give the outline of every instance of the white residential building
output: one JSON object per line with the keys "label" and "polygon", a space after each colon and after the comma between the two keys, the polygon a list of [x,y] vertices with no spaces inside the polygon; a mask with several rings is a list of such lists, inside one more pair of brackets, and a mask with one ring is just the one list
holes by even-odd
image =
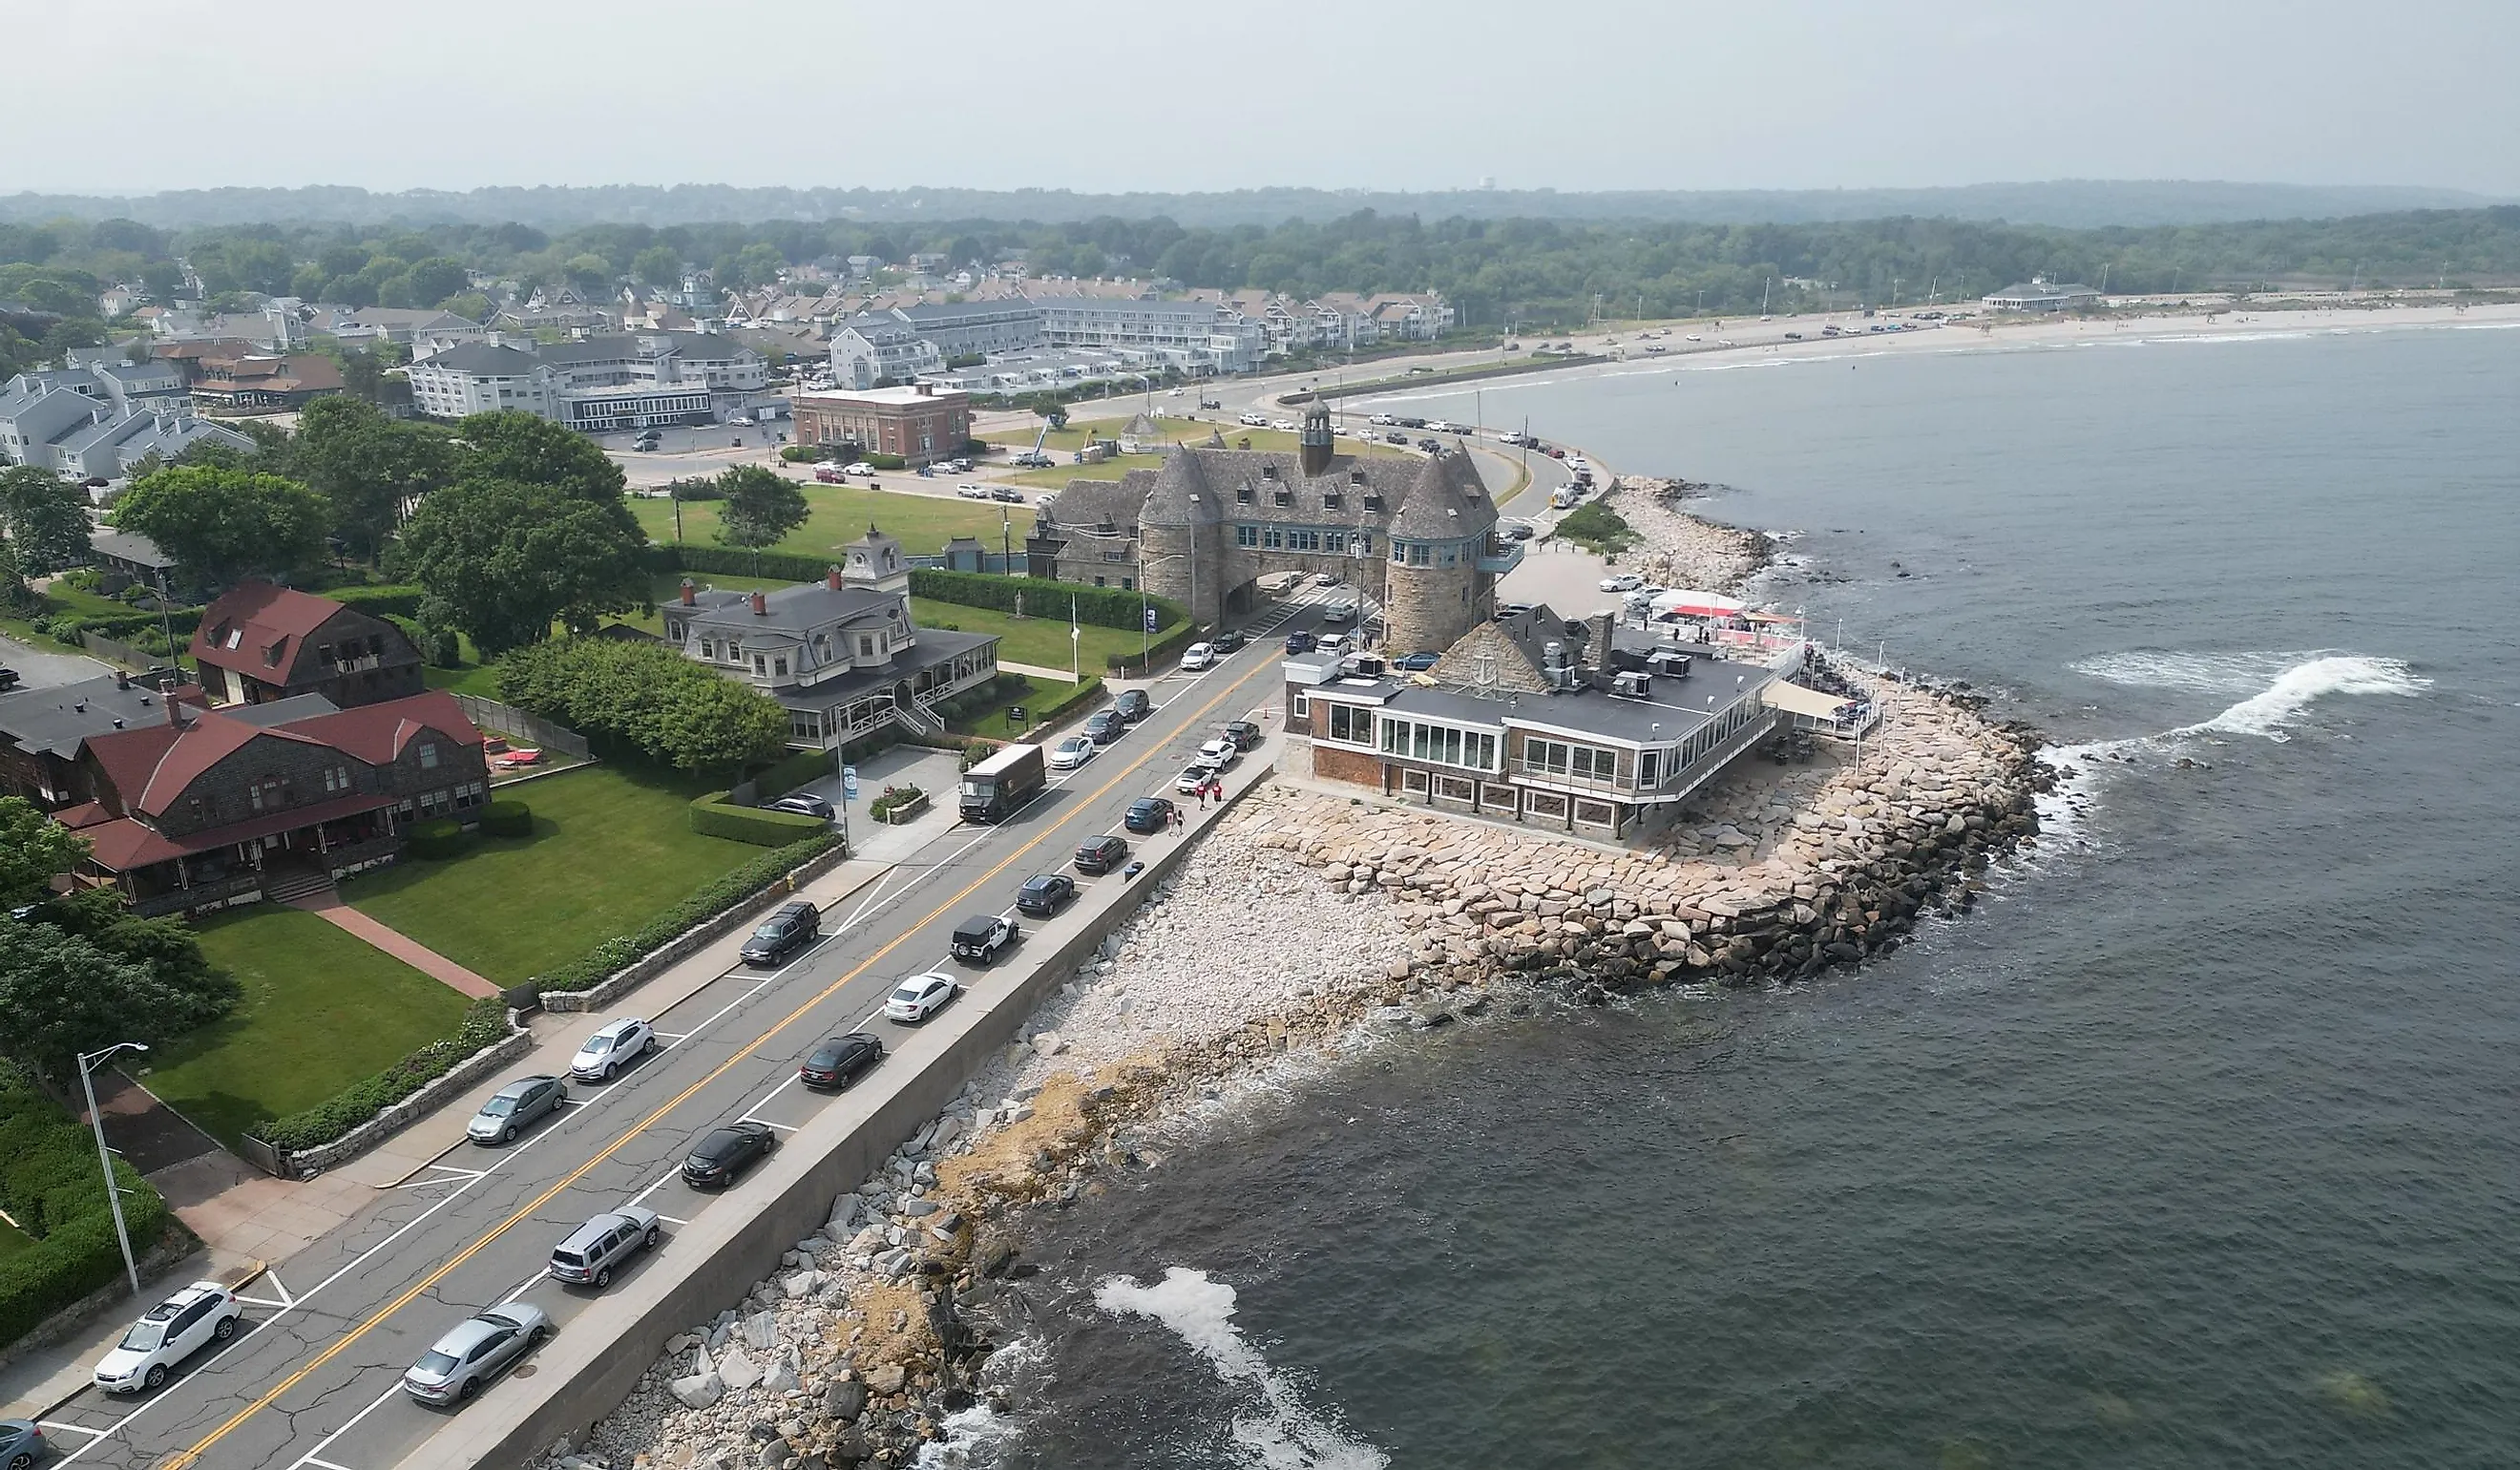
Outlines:
{"label": "white residential building", "polygon": [[447,419],[500,409],[521,410],[588,432],[659,423],[707,422],[749,409],[767,387],[767,363],[758,351],[726,338],[703,334],[661,333],[595,337],[551,345],[495,341],[463,344],[414,363],[407,371],[417,408],[428,417]]}

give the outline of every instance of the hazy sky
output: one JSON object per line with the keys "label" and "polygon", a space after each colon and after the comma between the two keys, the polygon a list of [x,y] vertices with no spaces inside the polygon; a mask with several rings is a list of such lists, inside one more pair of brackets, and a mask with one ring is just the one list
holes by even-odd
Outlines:
{"label": "hazy sky", "polygon": [[0,189],[96,193],[223,185],[360,184],[373,188],[673,182],[1187,191],[1281,184],[1379,187],[1740,188],[1919,185],[2077,177],[2422,184],[2520,195],[2520,0],[2136,0],[2078,5],[2001,0],[1367,0],[1306,5],[1131,0],[860,4],[850,0],[431,0],[428,4],[131,0],[104,9],[53,0],[0,0],[15,147],[0,155]]}

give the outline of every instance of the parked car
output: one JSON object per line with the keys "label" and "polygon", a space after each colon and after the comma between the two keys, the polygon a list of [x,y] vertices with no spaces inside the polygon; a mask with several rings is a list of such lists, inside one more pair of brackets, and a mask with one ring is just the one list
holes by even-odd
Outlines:
{"label": "parked car", "polygon": [[32,1421],[22,1419],[0,1419],[0,1466],[8,1470],[29,1470],[50,1453],[39,1426]]}
{"label": "parked car", "polygon": [[1444,446],[1440,440],[1430,436],[1418,438],[1416,442],[1416,447],[1421,451],[1430,454],[1440,454]]}
{"label": "parked car", "polygon": [[1050,915],[1074,899],[1078,891],[1075,881],[1061,873],[1042,873],[1027,879],[1016,895],[1015,906],[1020,913],[1037,917]]}
{"label": "parked car", "polygon": [[1526,522],[1514,522],[1508,526],[1506,533],[1510,540],[1521,541],[1531,540],[1535,533],[1533,526]]}
{"label": "parked car", "polygon": [[659,1043],[649,1023],[642,1018],[620,1018],[608,1022],[588,1038],[572,1059],[571,1073],[577,1080],[589,1082],[609,1082],[620,1068],[655,1048]]}
{"label": "parked car", "polygon": [[21,675],[13,669],[0,665],[0,692],[14,689],[21,683]]}
{"label": "parked car", "polygon": [[806,792],[796,792],[764,804],[764,809],[831,821],[837,815],[832,803],[821,796]]}
{"label": "parked car", "polygon": [[1129,722],[1114,709],[1105,708],[1089,717],[1083,728],[1083,734],[1099,747],[1113,743],[1127,733]]}
{"label": "parked car", "polygon": [[1270,422],[1270,425],[1273,429],[1282,432],[1295,432],[1299,429],[1296,421],[1282,418]]}
{"label": "parked car", "polygon": [[798,900],[782,906],[764,918],[742,948],[741,958],[744,963],[755,965],[776,965],[795,951],[809,944],[819,936],[819,908],[809,901]]}
{"label": "parked car", "polygon": [[869,462],[861,460],[849,464],[843,468],[843,473],[873,476],[877,471],[876,468]]}
{"label": "parked car", "polygon": [[1086,839],[1075,850],[1073,861],[1078,872],[1093,875],[1101,875],[1113,871],[1128,855],[1129,846],[1125,839],[1115,834],[1106,833]]}
{"label": "parked car", "polygon": [[1214,635],[1211,641],[1211,646],[1219,656],[1238,651],[1248,644],[1247,636],[1238,629],[1222,629]]}
{"label": "parked car", "polygon": [[885,1018],[897,1023],[909,1024],[922,1021],[951,1002],[961,991],[960,984],[942,972],[929,972],[906,978],[888,997],[884,1009]]}
{"label": "parked car", "polygon": [[1238,416],[1238,423],[1242,426],[1265,427],[1269,423],[1265,415],[1255,412],[1247,412]]}
{"label": "parked car", "polygon": [[1221,768],[1206,760],[1194,760],[1185,768],[1176,780],[1175,790],[1181,794],[1194,794],[1204,786],[1206,782],[1218,775]]}
{"label": "parked car", "polygon": [[1003,949],[1016,940],[1020,931],[1016,921],[995,914],[976,914],[968,917],[960,923],[952,935],[949,947],[954,958],[976,964],[991,965]]}
{"label": "parked car", "polygon": [[1406,446],[1411,442],[1409,436],[1406,432],[1394,429],[1386,432],[1381,437],[1383,442],[1391,445]]}
{"label": "parked car", "polygon": [[1192,644],[1186,648],[1180,660],[1180,668],[1185,671],[1200,671],[1212,667],[1216,661],[1216,651],[1211,644],[1204,642]]}
{"label": "parked car", "polygon": [[1599,590],[1606,593],[1625,593],[1637,590],[1644,584],[1642,577],[1633,573],[1614,575],[1600,580]]}
{"label": "parked car", "polygon": [[527,1303],[517,1302],[479,1312],[443,1335],[406,1373],[402,1383],[410,1398],[433,1406],[472,1400],[485,1384],[549,1336],[550,1322],[544,1311]]}
{"label": "parked car", "polygon": [[1343,600],[1327,603],[1323,606],[1322,615],[1324,622],[1331,624],[1343,624],[1353,621],[1358,611],[1357,604]]}
{"label": "parked car", "polygon": [[1203,743],[1196,752],[1196,760],[1214,767],[1220,772],[1230,768],[1238,761],[1242,748],[1230,738],[1219,736]]}
{"label": "parked car", "polygon": [[1393,661],[1393,666],[1400,671],[1413,673],[1430,670],[1439,660],[1440,654],[1429,650],[1416,650],[1401,656]]}
{"label": "parked car", "polygon": [[632,1204],[592,1217],[554,1248],[549,1263],[550,1275],[561,1282],[604,1288],[609,1285],[616,1269],[638,1252],[654,1248],[662,1239],[659,1215],[644,1206]]}
{"label": "parked car", "polygon": [[557,1076],[537,1075],[513,1081],[486,1101],[467,1127],[468,1137],[476,1144],[503,1144],[514,1140],[524,1129],[545,1116],[557,1111],[567,1098],[565,1085]]}
{"label": "parked car", "polygon": [[842,1090],[880,1062],[886,1054],[880,1040],[870,1033],[854,1032],[825,1040],[801,1062],[799,1076],[805,1087]]}
{"label": "parked car", "polygon": [[1334,654],[1344,654],[1352,648],[1352,641],[1347,634],[1336,632],[1331,632],[1319,636],[1316,646],[1318,651]]}
{"label": "parked car", "polygon": [[1148,718],[1155,711],[1151,699],[1144,690],[1124,690],[1115,694],[1112,708],[1128,723],[1135,724]]}
{"label": "parked car", "polygon": [[1288,634],[1284,641],[1284,650],[1290,654],[1300,654],[1314,651],[1318,641],[1310,631],[1296,630]]}
{"label": "parked car", "polygon": [[1024,496],[1018,489],[1006,486],[993,486],[989,493],[989,499],[994,502],[1019,505],[1024,503]]}
{"label": "parked car", "polygon": [[687,1183],[704,1187],[729,1185],[748,1165],[775,1150],[777,1143],[774,1131],[764,1124],[745,1120],[712,1130],[699,1140],[683,1162],[681,1173]]}
{"label": "parked car", "polygon": [[93,1382],[106,1393],[124,1394],[158,1390],[186,1359],[211,1342],[224,1342],[236,1336],[243,1315],[234,1292],[214,1281],[196,1281],[148,1311],[93,1367]]}
{"label": "parked car", "polygon": [[1222,729],[1222,736],[1232,742],[1238,750],[1246,751],[1256,747],[1264,736],[1261,728],[1256,722],[1238,720],[1226,724]]}
{"label": "parked car", "polygon": [[981,484],[966,482],[956,487],[956,495],[960,498],[975,500],[989,500],[991,493],[989,487]]}
{"label": "parked car", "polygon": [[1165,830],[1170,824],[1175,809],[1174,803],[1167,798],[1156,796],[1146,796],[1134,800],[1124,815],[1124,826],[1133,833],[1149,834]]}
{"label": "parked car", "polygon": [[1073,770],[1087,763],[1098,750],[1097,742],[1089,735],[1079,735],[1064,738],[1048,753],[1047,763],[1054,770]]}

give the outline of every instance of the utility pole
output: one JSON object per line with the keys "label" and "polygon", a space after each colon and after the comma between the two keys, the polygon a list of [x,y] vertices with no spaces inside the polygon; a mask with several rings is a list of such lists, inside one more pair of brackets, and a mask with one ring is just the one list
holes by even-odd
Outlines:
{"label": "utility pole", "polygon": [[1763,290],[1761,311],[1763,319],[1769,315],[1770,290],[1773,285],[1774,277],[1768,277],[1763,282]]}
{"label": "utility pole", "polygon": [[76,1059],[88,1111],[93,1125],[112,1213],[134,1298],[141,1294],[141,1284],[120,1200],[120,1190],[113,1177],[112,1154],[107,1144],[92,1086],[92,1071],[125,1049],[146,1052],[151,1048],[145,1044],[124,1042],[92,1053],[78,1054]]}

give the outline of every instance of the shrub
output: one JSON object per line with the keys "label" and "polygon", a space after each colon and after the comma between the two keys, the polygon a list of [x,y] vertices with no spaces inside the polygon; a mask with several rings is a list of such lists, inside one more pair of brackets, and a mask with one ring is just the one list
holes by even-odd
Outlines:
{"label": "shrub", "polygon": [[398,614],[405,617],[418,617],[424,594],[420,587],[408,585],[340,586],[324,593],[326,597],[373,615]]}
{"label": "shrub", "polygon": [[1143,608],[1154,608],[1161,628],[1189,621],[1185,607],[1166,599],[1143,597],[1137,592],[981,573],[952,571],[939,568],[917,568],[911,572],[911,592],[922,600],[1012,613],[1019,593],[1030,615],[1053,618],[1069,610],[1058,604],[1071,601],[1079,623],[1137,631],[1143,626]]}
{"label": "shrub", "polygon": [[698,834],[730,839],[766,847],[787,847],[827,828],[825,821],[805,815],[737,805],[728,799],[728,792],[712,792],[694,800],[687,809],[690,828]]}
{"label": "shrub", "polygon": [[456,820],[441,818],[422,821],[411,828],[407,841],[407,851],[414,857],[432,860],[441,860],[457,856],[469,844],[470,836]]}
{"label": "shrub", "polygon": [[660,912],[638,931],[603,941],[569,963],[534,977],[530,983],[536,993],[584,991],[692,928],[742,903],[803,864],[839,843],[838,833],[828,829],[809,838],[771,851],[702,886],[681,902]]}
{"label": "shrub", "polygon": [[894,811],[911,806],[923,798],[925,793],[915,784],[903,785],[887,785],[870,806],[870,815],[878,821],[884,821]]}
{"label": "shrub", "polygon": [[798,445],[788,445],[779,450],[779,458],[784,462],[793,464],[810,462],[819,458],[819,451],[812,446]]}
{"label": "shrub", "polygon": [[473,1002],[453,1034],[416,1049],[383,1072],[361,1081],[310,1108],[277,1119],[255,1131],[266,1142],[285,1150],[306,1149],[335,1141],[486,1047],[498,1044],[508,1033],[505,1002],[496,996]]}
{"label": "shrub", "polygon": [[508,837],[530,836],[534,820],[527,802],[511,799],[497,799],[489,802],[483,809],[480,820],[480,831],[486,835]]}
{"label": "shrub", "polygon": [[1613,555],[1642,544],[1642,539],[1617,512],[1601,501],[1594,501],[1562,516],[1555,524],[1552,534],[1584,546],[1599,555]]}
{"label": "shrub", "polygon": [[596,738],[628,746],[660,763],[688,771],[737,767],[783,750],[788,733],[788,714],[770,697],[685,658],[679,649],[659,644],[578,638],[531,646],[510,651],[499,663],[498,689],[505,701]]}
{"label": "shrub", "polygon": [[[49,1099],[16,1067],[0,1062],[0,1201],[34,1242],[27,1248],[0,1260],[0,1342],[15,1341],[48,1317],[121,1275],[120,1251],[104,1194],[89,1131]],[[168,1216],[162,1199],[127,1162],[116,1159],[114,1171],[135,1251],[148,1249],[165,1229]]]}
{"label": "shrub", "polygon": [[870,452],[864,457],[867,464],[877,470],[896,471],[908,468],[908,463],[904,456],[883,452]]}

